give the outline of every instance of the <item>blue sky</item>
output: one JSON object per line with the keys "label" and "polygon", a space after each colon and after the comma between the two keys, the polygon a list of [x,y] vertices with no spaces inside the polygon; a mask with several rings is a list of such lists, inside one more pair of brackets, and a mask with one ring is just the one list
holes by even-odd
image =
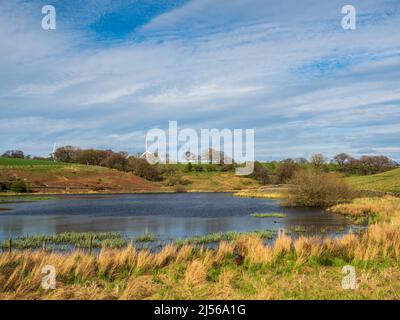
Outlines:
{"label": "blue sky", "polygon": [[[26,1],[0,1],[0,151],[17,148],[34,155],[45,155],[51,152],[54,143],[138,152],[144,149],[144,138],[149,128],[167,128],[169,120],[177,120],[180,128],[255,128],[256,158],[263,160],[293,157],[307,157],[319,151],[329,157],[340,152],[347,152],[355,156],[366,154],[384,154],[400,161],[400,0],[319,1],[221,0],[145,0],[127,1],[114,0]],[[41,30],[41,7],[46,4],[53,4],[57,11],[57,31]],[[346,4],[354,4],[358,13],[357,30],[341,29],[341,7]]]}

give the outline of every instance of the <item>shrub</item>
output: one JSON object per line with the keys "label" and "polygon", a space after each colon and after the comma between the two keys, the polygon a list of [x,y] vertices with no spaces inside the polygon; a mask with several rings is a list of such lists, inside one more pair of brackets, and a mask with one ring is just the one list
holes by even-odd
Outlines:
{"label": "shrub", "polygon": [[9,150],[2,154],[2,157],[11,158],[15,158],[24,159],[25,157],[23,152],[19,150]]}
{"label": "shrub", "polygon": [[260,163],[261,162],[255,161],[254,164],[254,168],[253,172],[250,176],[254,178],[260,183],[264,185],[269,184],[271,181],[270,177],[269,170]]}
{"label": "shrub", "polygon": [[305,169],[296,172],[290,181],[289,196],[287,199],[283,200],[283,204],[291,206],[323,207],[337,204],[349,200],[353,197],[353,193],[349,188],[344,179],[339,175],[335,173],[327,173],[320,169],[313,168],[311,169]]}
{"label": "shrub", "polygon": [[183,178],[175,177],[171,176],[171,177],[166,178],[163,183],[163,185],[167,186],[171,186],[182,185],[182,186],[191,184],[191,181],[187,179]]}
{"label": "shrub", "polygon": [[114,169],[121,171],[125,171],[128,163],[128,161],[125,154],[123,153],[111,153],[109,156],[101,161],[100,165],[106,167]]}
{"label": "shrub", "polygon": [[293,177],[294,173],[298,170],[299,166],[296,162],[291,159],[287,159],[282,162],[278,167],[275,172],[274,183],[279,184],[285,183]]}
{"label": "shrub", "polygon": [[132,172],[136,175],[148,180],[153,181],[157,181],[161,179],[161,175],[157,165],[152,165],[148,163],[146,159],[141,158],[137,158],[132,156],[128,158],[127,170]]}
{"label": "shrub", "polygon": [[176,185],[174,188],[174,192],[179,193],[183,193],[187,192],[186,188],[184,186],[180,185]]}
{"label": "shrub", "polygon": [[29,191],[29,190],[25,182],[21,180],[17,180],[12,182],[11,183],[9,187],[10,191],[16,192],[19,193],[25,193]]}
{"label": "shrub", "polygon": [[2,181],[0,181],[0,193],[1,191],[5,191],[9,190],[9,187],[7,183]]}

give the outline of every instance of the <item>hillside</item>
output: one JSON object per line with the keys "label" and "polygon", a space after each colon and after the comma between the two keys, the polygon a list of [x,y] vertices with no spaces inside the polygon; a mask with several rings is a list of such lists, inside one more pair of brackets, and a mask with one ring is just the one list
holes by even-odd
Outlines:
{"label": "hillside", "polygon": [[350,185],[359,190],[378,191],[395,193],[400,195],[400,168],[392,170],[383,173],[367,176],[355,176],[346,178]]}
{"label": "hillside", "polygon": [[160,191],[159,186],[155,184],[132,174],[102,167],[71,164],[42,160],[13,159],[3,158],[0,157],[0,180],[5,180],[11,177],[24,180],[34,192],[41,193],[70,193],[103,192],[143,192]]}
{"label": "hillside", "polygon": [[187,191],[196,192],[208,191],[211,192],[222,192],[237,191],[245,189],[256,189],[261,186],[253,179],[245,177],[236,176],[234,172],[191,172],[182,174],[181,178],[189,183],[185,187]]}
{"label": "hillside", "polygon": [[[190,192],[221,192],[236,191],[244,189],[255,189],[260,186],[254,179],[243,177],[235,176],[234,172],[222,172],[218,171],[210,172],[186,172],[186,165],[172,165],[173,171],[172,176],[166,176],[163,181],[157,182],[151,182],[136,176],[131,173],[127,173],[103,167],[64,163],[45,160],[13,159],[0,157],[0,181],[9,179],[11,177],[24,180],[29,186],[32,191],[36,193],[83,193],[100,192],[104,193],[123,192],[167,192],[176,191],[176,186],[182,184],[183,189]],[[174,184],[167,183],[172,180],[176,180]]]}

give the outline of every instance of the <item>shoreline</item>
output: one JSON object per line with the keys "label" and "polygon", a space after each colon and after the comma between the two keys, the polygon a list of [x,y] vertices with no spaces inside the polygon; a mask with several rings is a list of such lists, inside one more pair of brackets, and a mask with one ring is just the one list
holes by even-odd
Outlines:
{"label": "shoreline", "polygon": [[235,190],[214,191],[216,190],[203,191],[191,190],[183,192],[178,192],[171,190],[166,190],[164,191],[148,191],[126,192],[122,191],[120,192],[82,192],[60,193],[4,193],[0,193],[0,197],[24,197],[47,196],[52,196],[75,195],[111,195],[109,196],[116,195],[125,195],[148,194],[173,194],[196,193],[235,193],[239,191]]}

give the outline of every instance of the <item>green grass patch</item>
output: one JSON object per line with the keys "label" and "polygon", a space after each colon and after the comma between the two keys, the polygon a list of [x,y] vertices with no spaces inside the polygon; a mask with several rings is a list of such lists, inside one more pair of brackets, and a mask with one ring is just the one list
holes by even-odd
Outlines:
{"label": "green grass patch", "polygon": [[286,215],[281,213],[254,213],[250,215],[253,217],[264,218],[268,218],[272,217],[277,218],[282,218],[286,217]]}
{"label": "green grass patch", "polygon": [[156,237],[152,234],[148,233],[145,233],[144,235],[136,237],[134,240],[138,242],[152,242],[156,241]]}
{"label": "green grass patch", "polygon": [[393,193],[400,194],[400,168],[381,173],[367,176],[354,176],[346,178],[347,182],[356,189],[364,191],[368,191],[389,192]]}
{"label": "green grass patch", "polygon": [[60,199],[56,197],[31,196],[25,196],[5,195],[1,195],[0,198],[0,203],[6,203],[25,202],[40,201],[53,200]]}
{"label": "green grass patch", "polygon": [[28,159],[10,158],[0,157],[0,166],[35,166],[39,165],[43,166],[53,166],[68,165],[68,164],[60,162],[49,160],[40,160]]}
{"label": "green grass patch", "polygon": [[[143,243],[156,241],[156,237],[151,234],[145,234],[132,239],[127,239],[122,233],[114,232],[67,232],[63,233],[51,235],[40,234],[23,236],[12,239],[12,249],[33,249],[42,248],[45,242],[47,249],[66,250],[71,249],[71,247],[78,248],[89,248],[91,242],[93,248],[109,248],[114,249],[126,247],[130,241]],[[9,240],[6,240],[0,243],[0,248],[4,250],[9,248]]]}
{"label": "green grass patch", "polygon": [[235,240],[241,236],[258,236],[264,239],[272,239],[276,234],[276,230],[257,230],[250,232],[237,232],[233,231],[213,233],[201,236],[197,236],[191,237],[184,239],[178,239],[174,241],[175,244],[180,245],[192,244],[199,245],[203,244],[216,243],[222,241],[230,241]]}

